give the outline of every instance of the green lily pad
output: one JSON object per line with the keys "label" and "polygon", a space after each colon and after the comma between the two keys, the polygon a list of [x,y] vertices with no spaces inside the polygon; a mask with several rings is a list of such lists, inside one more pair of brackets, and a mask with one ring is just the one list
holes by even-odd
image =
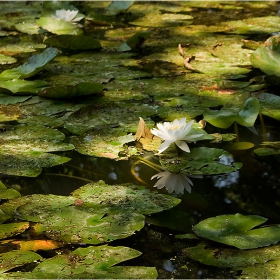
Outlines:
{"label": "green lily pad", "polygon": [[34,195],[26,197],[22,197],[10,205],[6,204],[1,208],[4,213],[12,212],[14,207],[17,207],[17,213],[21,219],[36,222],[42,223],[45,230],[45,234],[52,239],[63,241],[69,243],[77,243],[98,244],[130,236],[136,231],[140,230],[144,225],[145,215],[158,212],[172,208],[180,202],[179,199],[149,191],[134,185],[107,185],[102,181],[95,183],[91,183],[84,186],[73,192],[71,196],[66,197],[51,195]]}
{"label": "green lily pad", "polygon": [[16,62],[17,60],[14,58],[10,56],[5,56],[7,55],[0,54],[0,64],[11,64]]}
{"label": "green lily pad", "polygon": [[50,32],[59,35],[81,35],[83,32],[78,26],[66,21],[52,17],[42,17],[36,21],[36,24],[42,28],[45,29]]}
{"label": "green lily pad", "polygon": [[16,190],[12,188],[8,189],[6,187],[1,181],[0,184],[0,197],[1,201],[3,198],[4,200],[16,198],[21,196],[21,194]]}
{"label": "green lily pad", "polygon": [[118,51],[121,52],[140,49],[144,42],[151,36],[152,32],[153,31],[148,30],[146,31],[138,32],[131,37],[118,48]]}
{"label": "green lily pad", "polygon": [[47,152],[60,151],[64,151],[74,149],[73,145],[61,142],[64,140],[64,134],[58,131],[41,126],[17,126],[15,130],[1,133],[1,138],[0,159],[0,172],[5,174],[21,176],[27,176],[34,177],[40,174],[42,170],[42,167],[49,167],[67,162],[71,159],[52,154],[48,154]]}
{"label": "green lily pad", "polygon": [[0,75],[0,79],[3,80],[24,79],[32,76],[36,74],[42,70],[45,66],[48,63],[58,55],[60,51],[58,49],[52,48],[48,48],[45,50],[40,54],[32,56],[22,65],[16,68],[3,71]]}
{"label": "green lily pad", "polygon": [[280,249],[279,245],[274,245],[267,247],[249,250],[242,250],[235,248],[229,248],[215,247],[203,242],[196,246],[183,249],[184,254],[193,259],[207,265],[211,265],[219,267],[228,267],[235,268],[241,270],[241,267],[253,267],[257,264],[263,264],[269,261],[275,260],[280,258]]}
{"label": "green lily pad", "polygon": [[280,241],[280,226],[278,225],[271,226],[255,229],[251,229],[257,226],[263,224],[267,219],[263,217],[254,215],[244,216],[240,214],[233,215],[223,215],[207,219],[202,221],[193,227],[193,231],[198,235],[205,238],[218,242],[236,247],[240,249],[250,249],[267,246],[273,244],[275,244]]}
{"label": "green lily pad", "polygon": [[237,109],[231,108],[228,109],[224,108],[219,111],[215,110],[208,110],[204,112],[204,119],[211,124],[217,127],[222,128],[227,128],[231,126],[235,121],[241,125],[244,126],[248,127],[253,126],[257,117],[259,113],[259,102],[257,98],[252,97],[247,100],[244,104],[242,110],[239,111],[237,107]]}
{"label": "green lily pad", "polygon": [[254,52],[252,54],[250,58],[253,66],[260,69],[265,73],[269,75],[274,75],[280,77],[280,73],[279,69],[280,63],[280,36],[278,35],[274,35],[276,36],[271,37],[265,41],[265,43]]}
{"label": "green lily pad", "polygon": [[129,104],[121,106],[112,102],[107,104],[94,104],[84,107],[80,110],[72,114],[68,119],[65,126],[70,132],[80,135],[85,132],[92,128],[103,126],[114,128],[114,127],[118,127],[123,128],[123,132],[137,132],[139,117],[151,116],[154,112],[154,108],[144,105],[138,105]]}
{"label": "green lily pad", "polygon": [[101,93],[103,89],[103,87],[101,83],[78,83],[80,84],[65,86],[58,86],[46,87],[42,89],[37,91],[37,95],[39,96],[51,98],[72,98],[80,96],[92,95],[94,94]]}
{"label": "green lily pad", "polygon": [[262,93],[257,96],[258,100],[259,98],[260,106],[260,112],[264,115],[268,116],[277,120],[280,120],[280,113],[279,109],[280,103],[280,97],[277,95],[272,94],[268,93]]}
{"label": "green lily pad", "polygon": [[10,277],[30,278],[35,279],[47,278],[51,279],[59,277],[61,279],[70,279],[68,278],[77,279],[125,279],[157,279],[157,273],[156,269],[152,267],[130,266],[116,266],[116,264],[138,257],[141,253],[139,251],[129,248],[120,246],[116,247],[103,245],[97,247],[79,248],[68,254],[58,255],[41,263],[31,272],[26,272],[12,273],[6,274]]}
{"label": "green lily pad", "polygon": [[111,15],[116,15],[118,14],[126,11],[133,5],[134,1],[112,1],[108,7],[106,9],[106,14]]}
{"label": "green lily pad", "polygon": [[1,86],[5,89],[9,90],[12,94],[23,95],[25,95],[36,94],[38,90],[39,90],[43,87],[45,87],[49,84],[47,82],[40,80],[29,81],[20,79],[11,79],[13,80],[9,80],[1,82]]}
{"label": "green lily pad", "polygon": [[263,156],[278,155],[280,154],[280,142],[278,141],[274,142],[263,142],[262,145],[266,147],[264,147],[258,148],[254,150],[254,153],[259,156]]}
{"label": "green lily pad", "polygon": [[99,41],[99,40],[93,38],[89,36],[79,35],[58,35],[60,36],[55,36],[47,38],[44,42],[45,43],[54,47],[67,49],[70,50],[88,50],[101,49],[102,47]]}
{"label": "green lily pad", "polygon": [[3,239],[15,236],[16,235],[22,233],[29,228],[29,222],[18,222],[20,223],[15,223],[1,224],[0,227],[0,239]]}
{"label": "green lily pad", "polygon": [[41,256],[31,251],[24,251],[16,250],[9,252],[0,254],[0,273],[2,274],[3,272],[11,270],[13,268],[22,266],[26,264],[35,262],[43,259],[42,258]]}
{"label": "green lily pad", "polygon": [[231,154],[221,149],[213,148],[201,147],[190,149],[190,153],[184,154],[184,156],[180,156],[174,157],[174,150],[169,149],[169,151],[163,155],[160,156],[160,162],[163,168],[171,172],[180,172],[186,174],[211,175],[233,172],[241,168],[243,164],[234,162],[232,164],[230,159],[232,158]]}
{"label": "green lily pad", "polygon": [[122,129],[105,126],[103,127],[97,127],[92,129],[88,131],[83,135],[78,137],[71,137],[70,141],[75,147],[75,148],[79,153],[92,156],[104,157],[116,159],[122,157],[120,158],[124,158],[124,156],[119,156],[120,152],[128,154],[133,152],[133,150],[137,151],[135,148],[131,147],[127,149],[124,148],[124,144],[135,141],[134,135],[124,133]]}

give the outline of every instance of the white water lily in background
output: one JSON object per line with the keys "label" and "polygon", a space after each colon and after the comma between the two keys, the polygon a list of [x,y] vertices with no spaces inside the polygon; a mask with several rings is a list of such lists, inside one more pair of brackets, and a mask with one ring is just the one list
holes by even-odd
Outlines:
{"label": "white water lily in background", "polygon": [[193,186],[193,184],[189,177],[198,178],[202,178],[202,176],[196,175],[187,176],[186,174],[178,173],[172,173],[166,170],[164,171],[159,173],[151,177],[151,181],[155,178],[160,179],[155,183],[154,187],[158,187],[156,188],[161,189],[164,187],[167,189],[168,193],[172,193],[174,190],[176,194],[183,194],[186,189],[190,194],[191,190],[191,186]]}
{"label": "white water lily in background", "polygon": [[75,18],[77,15],[79,11],[77,10],[68,10],[63,9],[59,10],[56,10],[55,16],[52,17],[59,19],[60,19],[65,21],[74,23],[80,21],[84,16],[79,17]]}
{"label": "white water lily in background", "polygon": [[164,122],[163,124],[159,123],[157,125],[158,129],[153,128],[151,131],[153,134],[165,140],[162,144],[159,149],[159,153],[161,153],[165,150],[173,143],[175,143],[178,147],[184,151],[189,152],[190,152],[190,150],[186,142],[184,141],[189,141],[187,142],[193,141],[203,135],[204,134],[196,134],[188,135],[191,129],[192,125],[194,121],[193,120],[187,123],[186,118],[182,118],[179,120],[176,119],[172,122]]}

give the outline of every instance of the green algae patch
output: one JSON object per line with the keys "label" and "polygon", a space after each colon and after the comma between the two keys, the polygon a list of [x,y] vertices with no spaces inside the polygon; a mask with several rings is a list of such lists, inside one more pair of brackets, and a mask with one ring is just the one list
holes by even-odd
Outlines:
{"label": "green algae patch", "polygon": [[103,245],[96,247],[91,246],[86,248],[79,248],[73,251],[69,254],[58,255],[42,262],[34,268],[32,272],[16,272],[7,274],[8,277],[17,278],[36,279],[47,278],[51,279],[59,277],[61,279],[67,279],[71,278],[76,279],[108,279],[157,279],[157,272],[154,267],[134,266],[118,266],[117,264],[127,260],[133,259],[141,255],[141,252],[127,247],[119,246],[115,247]]}

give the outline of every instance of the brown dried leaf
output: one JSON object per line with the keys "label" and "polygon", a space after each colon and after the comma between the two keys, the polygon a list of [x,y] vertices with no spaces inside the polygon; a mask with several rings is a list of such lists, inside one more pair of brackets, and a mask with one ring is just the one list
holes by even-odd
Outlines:
{"label": "brown dried leaf", "polygon": [[150,130],[146,125],[144,120],[140,116],[139,120],[140,118],[139,122],[138,129],[136,133],[135,138],[138,142],[139,141],[141,137],[147,139],[152,139],[153,137],[153,135]]}

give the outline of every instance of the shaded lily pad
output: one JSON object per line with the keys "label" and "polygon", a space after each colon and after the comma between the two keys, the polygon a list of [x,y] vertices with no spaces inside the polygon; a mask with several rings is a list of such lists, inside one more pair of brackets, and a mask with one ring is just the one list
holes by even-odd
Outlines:
{"label": "shaded lily pad", "polygon": [[230,158],[231,154],[222,149],[202,147],[190,149],[190,153],[184,154],[184,156],[180,156],[174,157],[174,151],[170,151],[160,156],[160,162],[163,168],[171,172],[180,172],[186,174],[193,174],[210,175],[226,173],[232,172],[237,170],[243,167],[241,163],[234,162],[229,164],[230,165],[225,164],[225,158]]}
{"label": "shaded lily pad", "polygon": [[270,245],[275,244],[280,241],[280,226],[278,225],[271,226],[255,229],[253,228],[264,223],[267,219],[263,217],[254,215],[244,216],[240,214],[233,215],[223,215],[207,219],[202,221],[193,227],[193,231],[198,235],[205,238],[218,242],[236,247],[240,249],[251,249]]}
{"label": "shaded lily pad", "polygon": [[59,54],[59,50],[58,50],[54,48],[48,48],[45,50],[40,54],[32,56],[22,65],[16,68],[3,71],[0,75],[0,79],[3,80],[24,79],[32,76],[36,74],[42,70],[48,62],[49,62],[53,59]]}
{"label": "shaded lily pad", "polygon": [[40,174],[42,170],[42,167],[48,167],[64,163],[71,159],[48,153],[45,152],[60,151],[64,151],[74,149],[73,145],[61,142],[64,140],[64,134],[58,131],[41,126],[17,126],[15,130],[1,133],[0,164],[0,172],[5,174],[34,177]]}
{"label": "shaded lily pad", "polygon": [[20,79],[11,79],[13,80],[9,80],[1,82],[1,86],[6,89],[7,89],[13,93],[17,94],[18,95],[25,95],[36,94],[39,89],[48,85],[48,83],[44,81],[40,80],[29,81]]}
{"label": "shaded lily pad", "polygon": [[2,273],[11,269],[17,267],[30,263],[32,263],[36,261],[42,260],[41,256],[33,252],[29,251],[24,251],[17,250],[9,252],[0,254],[0,273]]}
{"label": "shaded lily pad", "polygon": [[10,205],[6,204],[1,209],[6,213],[12,211],[13,207],[17,207],[17,212],[20,217],[25,220],[42,223],[45,230],[45,234],[52,239],[62,241],[69,243],[78,243],[97,244],[111,241],[116,239],[128,237],[136,231],[140,230],[144,225],[145,215],[162,211],[173,207],[179,203],[179,199],[149,191],[134,185],[107,185],[102,180],[97,183],[91,183],[84,186],[73,192],[71,196],[66,197],[51,195],[33,195],[19,199]]}
{"label": "shaded lily pad", "polygon": [[151,36],[152,32],[153,31],[148,30],[146,31],[138,32],[131,37],[118,48],[118,51],[121,52],[133,50],[137,50],[141,48],[141,47],[147,39]]}
{"label": "shaded lily pad", "polygon": [[275,260],[280,258],[280,249],[279,245],[275,245],[267,247],[250,250],[242,250],[234,248],[230,248],[214,247],[208,244],[202,242],[196,246],[183,249],[184,254],[193,259],[207,265],[211,265],[221,267],[234,267],[241,270],[241,267],[256,267],[253,265],[266,263],[269,261]]}
{"label": "shaded lily pad", "polygon": [[264,147],[258,148],[254,150],[254,153],[259,156],[265,156],[276,155],[280,155],[280,142],[278,141],[279,142],[275,141],[277,142],[263,142],[262,145],[266,147]]}
{"label": "shaded lily pad", "polygon": [[101,49],[102,47],[99,41],[99,40],[93,38],[89,36],[79,35],[60,35],[58,36],[50,37],[45,40],[44,43],[51,45],[58,48],[64,48],[70,50],[86,50]]}
{"label": "shaded lily pad", "polygon": [[26,272],[12,273],[6,274],[10,277],[30,278],[35,279],[47,278],[51,279],[59,277],[61,279],[82,279],[132,279],[136,278],[141,279],[156,279],[157,275],[156,269],[152,267],[130,266],[114,266],[121,262],[138,257],[141,253],[138,251],[130,248],[118,246],[119,247],[114,247],[103,245],[103,246],[83,248],[79,248],[75,250],[68,255],[65,254],[56,256],[41,263],[31,272]]}
{"label": "shaded lily pad", "polygon": [[39,96],[51,98],[72,98],[80,96],[91,95],[99,93],[101,93],[103,89],[103,87],[101,83],[78,83],[80,84],[65,86],[56,86],[46,87],[42,89],[37,91],[37,95]]}

